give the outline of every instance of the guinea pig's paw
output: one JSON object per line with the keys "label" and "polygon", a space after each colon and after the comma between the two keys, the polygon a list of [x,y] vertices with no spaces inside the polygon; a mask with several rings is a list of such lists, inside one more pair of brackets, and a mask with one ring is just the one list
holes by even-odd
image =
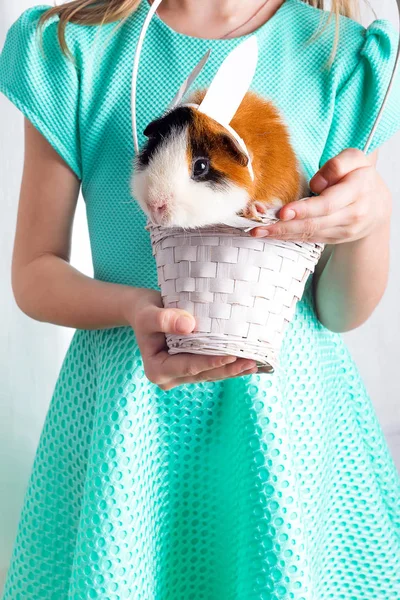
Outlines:
{"label": "guinea pig's paw", "polygon": [[261,221],[263,216],[267,210],[267,206],[261,202],[255,201],[257,202],[252,202],[248,203],[244,210],[243,208],[242,217],[262,222]]}
{"label": "guinea pig's paw", "polygon": [[254,204],[258,216],[261,216],[266,214],[268,210],[268,205],[265,203],[258,201],[257,200]]}

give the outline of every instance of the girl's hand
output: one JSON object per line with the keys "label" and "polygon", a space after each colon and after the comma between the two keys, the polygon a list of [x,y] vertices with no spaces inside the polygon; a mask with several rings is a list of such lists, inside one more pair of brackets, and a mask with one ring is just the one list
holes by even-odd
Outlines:
{"label": "girl's hand", "polygon": [[283,240],[316,242],[328,244],[339,244],[355,241],[366,237],[389,219],[391,214],[391,193],[375,168],[376,156],[367,157],[362,151],[355,149],[347,149],[323,165],[310,182],[310,189],[319,196],[287,204],[279,212],[280,221],[270,226],[263,226],[252,229],[251,235],[258,237],[268,236]]}
{"label": "girl's hand", "polygon": [[[213,356],[182,353],[175,355],[168,354],[165,333],[182,334],[189,334],[195,327],[195,318],[184,310],[172,308],[167,309],[163,308],[160,291],[143,288],[138,296],[136,288],[136,302],[127,304],[124,310],[126,318],[134,330],[143,361],[146,376],[151,382],[156,384],[163,390],[169,390],[179,385],[203,381],[212,381],[250,374],[257,372],[256,362],[231,356]],[[184,316],[184,322],[179,321]]]}

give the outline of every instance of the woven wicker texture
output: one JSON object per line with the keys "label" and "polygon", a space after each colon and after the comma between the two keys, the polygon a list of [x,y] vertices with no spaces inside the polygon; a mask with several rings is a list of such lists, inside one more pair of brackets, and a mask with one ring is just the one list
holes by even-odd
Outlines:
{"label": "woven wicker texture", "polygon": [[[29,481],[3,600],[386,600],[400,597],[400,482],[369,399],[356,367],[340,335],[326,330],[316,319],[310,276],[284,337],[279,358],[286,375],[279,372],[184,386],[165,392],[147,380],[133,330],[128,327],[75,333],[59,374]],[[130,107],[130,88],[133,53],[148,6],[142,2],[139,12],[120,26],[90,27],[68,26],[67,41],[77,60],[77,71],[61,59],[56,43],[56,19],[45,28],[46,63],[34,44],[35,21],[46,7],[29,8],[10,29],[0,60],[0,89],[26,114],[82,179],[96,279],[156,289],[158,273],[144,214],[130,196],[129,181],[134,153]],[[281,10],[258,33],[262,57],[254,82],[255,90],[272,97],[280,106],[293,133],[293,144],[310,177],[322,160],[347,146],[363,146],[380,105],[397,44],[396,34],[387,22],[377,21],[367,30],[343,18],[338,56],[331,71],[322,68],[331,53],[334,24],[316,42],[305,44],[319,25],[320,12],[296,0],[286,0]],[[211,57],[197,84],[206,85],[237,40],[201,40],[177,34],[156,18],[149,29],[143,49],[139,81],[139,132],[163,110],[198,59],[211,46]],[[400,128],[399,80],[374,143],[374,148]],[[19,468],[18,458],[9,453],[9,472]],[[14,399],[22,408],[25,398]]]}
{"label": "woven wicker texture", "polygon": [[302,296],[308,276],[312,273],[323,249],[323,244],[288,242],[265,238],[257,240],[241,229],[226,226],[204,227],[199,230],[157,227],[148,222],[146,227],[150,232],[158,273],[158,281],[163,299],[164,306],[185,309],[196,317],[196,327],[193,335],[184,336],[166,335],[170,353],[189,352],[200,354],[228,354],[256,360],[258,365],[274,368],[278,366],[278,355],[287,325],[294,316],[297,302]]}

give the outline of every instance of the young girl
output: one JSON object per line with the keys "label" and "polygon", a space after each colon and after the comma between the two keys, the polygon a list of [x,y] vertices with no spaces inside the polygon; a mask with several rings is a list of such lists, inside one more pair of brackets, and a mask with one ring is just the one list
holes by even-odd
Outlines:
{"label": "young girl", "polygon": [[[77,328],[58,378],[34,462],[3,600],[156,600],[319,600],[400,598],[400,481],[367,393],[340,333],[360,326],[370,316],[384,293],[388,275],[391,196],[375,168],[377,148],[400,128],[400,82],[398,78],[367,157],[361,152],[380,108],[393,67],[398,37],[390,23],[379,19],[366,29],[354,20],[356,0],[333,1],[336,17],[325,21],[324,0],[164,0],[150,24],[142,51],[138,85],[138,130],[140,135],[149,121],[161,115],[189,71],[209,47],[213,50],[198,85],[208,85],[224,57],[247,36],[257,34],[261,56],[252,88],[275,101],[286,118],[297,153],[318,196],[280,210],[281,221],[269,229],[271,235],[287,239],[308,239],[328,244],[287,332],[280,358],[286,375],[257,373],[253,361],[224,357],[166,353],[165,332],[190,333],[195,320],[182,310],[163,309],[145,216],[129,192],[134,152],[130,104],[133,58],[141,28],[150,8],[149,0],[76,0],[54,8],[39,6],[26,10],[10,28],[0,59],[0,89],[25,115],[26,150],[12,268],[12,287],[19,308],[34,319]],[[71,228],[80,185],[86,203],[95,278],[88,278],[69,265]],[[39,18],[43,26],[41,49],[37,37]]]}

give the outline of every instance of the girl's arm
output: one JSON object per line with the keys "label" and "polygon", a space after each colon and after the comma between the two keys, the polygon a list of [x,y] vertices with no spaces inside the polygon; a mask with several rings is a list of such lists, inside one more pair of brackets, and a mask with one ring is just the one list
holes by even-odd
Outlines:
{"label": "girl's arm", "polygon": [[[317,315],[322,324],[332,331],[343,332],[353,329],[361,325],[367,320],[381,300],[386,289],[389,275],[390,257],[390,220],[388,211],[387,217],[366,236],[351,242],[326,246],[326,258],[322,264],[318,264],[314,277],[314,293]],[[384,203],[388,208],[391,199],[387,187],[380,184],[381,193],[375,195],[375,200]],[[374,168],[378,157],[378,150],[366,158]],[[367,192],[371,193],[374,188],[373,184],[368,190],[369,176],[365,173],[365,181],[359,183],[367,186]],[[335,174],[331,172],[330,179],[334,185]]]}
{"label": "girl's arm", "polygon": [[25,118],[25,155],[12,262],[12,288],[17,305],[26,314],[36,320],[78,329],[98,329],[129,325],[125,315],[127,308],[135,303],[142,288],[138,288],[96,280],[84,275],[69,264],[73,220],[80,187],[80,181],[59,155],[29,121]]}
{"label": "girl's arm", "polygon": [[72,227],[80,184],[74,173],[45,139],[29,122],[25,120],[25,157],[12,264],[12,287],[17,304],[25,314],[37,320],[80,329],[102,329],[123,326],[131,326],[135,333],[146,377],[164,390],[169,390],[179,385],[203,381],[215,381],[256,372],[255,361],[229,356],[214,356],[189,354],[169,355],[167,351],[165,333],[188,334],[194,329],[195,319],[183,309],[163,308],[161,294],[157,290],[133,287],[101,281],[88,277],[69,265]]}
{"label": "girl's arm", "polygon": [[[387,285],[389,266],[391,199],[390,192],[376,170],[377,152],[367,157],[356,149],[348,149],[326,163],[310,183],[312,191],[321,195],[298,203],[293,203],[281,209],[280,216],[283,221],[266,228],[255,228],[253,235],[258,231],[264,236],[267,229],[270,235],[280,239],[321,242],[327,244],[320,262],[317,266],[314,276],[314,294],[318,318],[326,328],[336,332],[344,332],[356,328],[367,320],[382,298]],[[295,218],[288,219],[290,209],[295,211]]]}
{"label": "girl's arm", "polygon": [[314,294],[318,318],[324,326],[333,331],[340,332],[345,332],[358,327],[364,323],[374,311],[383,296],[388,280],[390,251],[389,253],[390,225],[388,222],[368,236],[359,240],[335,246],[325,267],[322,272],[314,281]]}

